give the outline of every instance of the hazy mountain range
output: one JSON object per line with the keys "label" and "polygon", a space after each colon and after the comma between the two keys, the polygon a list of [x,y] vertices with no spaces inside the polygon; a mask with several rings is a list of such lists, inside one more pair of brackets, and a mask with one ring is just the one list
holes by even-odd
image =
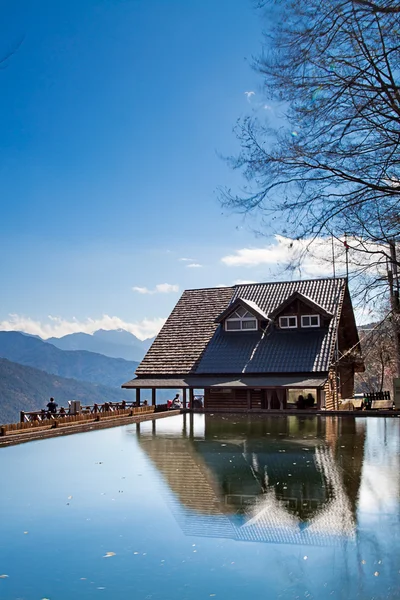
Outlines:
{"label": "hazy mountain range", "polygon": [[97,353],[80,350],[61,350],[53,345],[34,337],[15,332],[8,332],[0,331],[0,357],[24,365],[40,369],[48,373],[112,387],[120,387],[122,383],[133,378],[135,370],[138,365],[138,361],[129,361],[119,358],[111,358]]}
{"label": "hazy mountain range", "polygon": [[106,401],[134,400],[134,395],[127,390],[103,386],[49,374],[41,370],[19,364],[0,358],[0,423],[10,423],[19,421],[19,414],[21,410],[27,411],[38,410],[46,406],[50,397],[54,397],[59,406],[67,406],[67,400],[81,400],[82,404],[104,403]]}
{"label": "hazy mountain range", "polygon": [[[68,400],[77,399],[86,404],[100,403],[125,399],[132,402],[135,398],[134,391],[120,389],[123,383],[133,378],[137,366],[153,340],[141,341],[128,332],[120,330],[112,331],[98,330],[93,336],[82,333],[73,334],[44,341],[39,337],[17,332],[0,331],[0,423],[15,421],[19,419],[19,410],[38,410],[46,405],[50,396],[54,396],[58,404],[66,406]],[[173,395],[173,391],[161,390],[157,394],[157,402],[162,402]],[[141,398],[150,400],[150,394],[143,390]],[[138,360],[126,360],[125,356],[137,356]],[[123,354],[124,358],[111,356]],[[61,349],[55,345],[63,346],[67,349]],[[93,351],[88,351],[89,346]]]}
{"label": "hazy mountain range", "polygon": [[147,351],[155,338],[150,338],[142,341],[132,334],[122,329],[109,331],[100,329],[91,335],[84,333],[75,333],[66,335],[60,338],[49,338],[44,341],[53,345],[62,350],[84,350],[101,354],[114,358],[123,358],[130,361],[141,361]]}

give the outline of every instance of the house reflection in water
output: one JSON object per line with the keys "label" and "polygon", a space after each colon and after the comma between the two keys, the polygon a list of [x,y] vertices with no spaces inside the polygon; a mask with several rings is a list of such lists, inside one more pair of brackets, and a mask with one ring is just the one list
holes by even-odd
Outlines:
{"label": "house reflection in water", "polygon": [[226,418],[219,416],[205,415],[204,435],[193,435],[193,415],[186,415],[182,432],[179,436],[156,434],[153,426],[153,434],[139,434],[139,443],[162,475],[170,490],[170,502],[173,514],[186,535],[228,538],[244,541],[324,545],[355,539],[356,506],[361,478],[365,436],[364,424],[351,417],[345,419],[289,416],[257,419],[244,417]]}

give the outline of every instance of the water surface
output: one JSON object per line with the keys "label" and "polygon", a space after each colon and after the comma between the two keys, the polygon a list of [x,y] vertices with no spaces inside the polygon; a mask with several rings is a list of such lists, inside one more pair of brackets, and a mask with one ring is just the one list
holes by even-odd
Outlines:
{"label": "water surface", "polygon": [[35,442],[0,450],[0,466],[4,484],[0,500],[0,598],[6,600],[63,600],[92,598],[149,600],[252,599],[400,599],[400,484],[400,418],[330,418],[285,416],[257,418],[189,415]]}

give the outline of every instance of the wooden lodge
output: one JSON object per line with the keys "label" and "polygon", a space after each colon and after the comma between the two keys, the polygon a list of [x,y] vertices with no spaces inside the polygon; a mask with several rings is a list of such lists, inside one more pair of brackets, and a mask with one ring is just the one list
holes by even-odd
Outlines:
{"label": "wooden lodge", "polygon": [[136,390],[136,401],[140,403],[140,389],[152,389],[152,404],[156,404],[156,389],[183,390],[183,408],[196,408],[193,397],[201,392],[204,396],[203,411],[262,411],[296,409],[337,409],[341,399],[352,397],[354,389],[354,373],[364,370],[356,324],[346,278],[326,278],[310,280],[236,285],[232,287],[185,290],[136,372],[136,377],[121,387]]}

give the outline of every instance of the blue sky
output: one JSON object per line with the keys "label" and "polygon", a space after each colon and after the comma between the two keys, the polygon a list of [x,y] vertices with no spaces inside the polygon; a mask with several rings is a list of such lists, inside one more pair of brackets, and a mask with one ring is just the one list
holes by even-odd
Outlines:
{"label": "blue sky", "polygon": [[230,285],[238,280],[263,281],[276,275],[276,262],[285,262],[287,252],[283,240],[254,237],[255,221],[247,221],[220,208],[216,188],[243,183],[218,155],[229,155],[238,149],[232,130],[237,119],[253,111],[261,115],[272,112],[261,95],[261,81],[251,67],[251,57],[260,51],[262,23],[250,0],[69,0],[63,3],[52,0],[5,0],[0,6],[0,53],[6,54],[24,38],[22,44],[0,72],[0,185],[1,213],[0,228],[1,276],[0,329],[19,329],[45,336],[123,326],[143,338],[154,335],[185,288]]}

